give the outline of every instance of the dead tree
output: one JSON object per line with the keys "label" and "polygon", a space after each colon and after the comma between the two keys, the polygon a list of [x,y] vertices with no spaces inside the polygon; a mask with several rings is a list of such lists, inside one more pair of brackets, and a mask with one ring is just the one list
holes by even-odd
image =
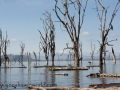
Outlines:
{"label": "dead tree", "polygon": [[2,61],[1,57],[1,53],[2,43],[2,30],[0,28],[0,67],[1,65],[1,61]]}
{"label": "dead tree", "polygon": [[21,53],[20,57],[21,55],[21,61],[23,66],[23,56],[25,45],[25,44],[21,42],[20,46],[21,48]]}
{"label": "dead tree", "polygon": [[49,39],[50,37],[49,46],[52,60],[52,66],[54,66],[54,62],[55,52],[55,28],[50,14],[48,12],[48,19],[49,21],[48,22],[50,30]]}
{"label": "dead tree", "polygon": [[[58,22],[62,23],[63,26],[67,32],[71,40],[72,44],[73,44],[72,49],[74,51],[74,55],[76,56],[74,56],[76,64],[75,62],[75,66],[78,67],[79,67],[79,45],[80,31],[84,21],[84,18],[87,5],[88,0],[83,0],[86,1],[85,4],[86,5],[83,5],[82,0],[62,0],[62,3],[64,11],[63,12],[61,8],[59,8],[58,4],[58,0],[55,0],[56,4],[55,2],[55,6],[54,11],[56,15],[59,20]],[[70,10],[72,9],[68,9],[71,7],[69,6],[73,6],[75,10],[76,12],[77,10],[78,16],[77,18],[76,17],[75,19],[75,15],[70,15]],[[76,23],[76,18],[78,21],[78,22],[76,25],[75,21]],[[77,25],[77,27],[75,26]]]}
{"label": "dead tree", "polygon": [[[100,64],[101,67],[103,64],[103,56],[104,48],[107,46],[105,45],[112,46],[114,45],[109,44],[110,42],[115,41],[118,39],[114,40],[110,40],[109,42],[108,37],[108,35],[111,30],[113,30],[113,26],[112,23],[115,16],[120,7],[119,4],[120,4],[120,0],[118,0],[118,1],[114,9],[109,22],[108,22],[107,18],[107,14],[109,6],[107,7],[105,7],[102,1],[103,0],[95,0],[96,5],[96,9],[95,7],[97,13],[98,19],[99,17],[100,25],[100,29],[99,27],[101,37],[101,41],[98,41],[100,45],[99,53],[100,51],[99,55],[100,54],[99,56]],[[99,8],[100,7],[102,8]]]}
{"label": "dead tree", "polygon": [[49,49],[47,41],[48,41],[48,31],[45,31],[45,37],[43,37],[41,32],[38,30],[40,34],[40,37],[41,41],[40,42],[42,46],[43,51],[45,55],[46,63],[46,65],[48,65],[48,61],[49,53],[48,49]]}
{"label": "dead tree", "polygon": [[120,59],[120,54],[119,56],[119,61]]}
{"label": "dead tree", "polygon": [[27,52],[28,64],[28,72],[32,71],[31,70],[31,54]]}
{"label": "dead tree", "polygon": [[103,56],[104,64],[106,59],[106,52],[107,54],[108,50],[106,50],[106,44],[103,49]]}
{"label": "dead tree", "polygon": [[46,24],[48,24],[45,22],[47,22],[45,18],[45,20],[41,19],[43,23],[43,28],[45,32],[45,36],[44,37],[40,30],[38,30],[40,34],[40,37],[41,41],[40,42],[42,46],[43,51],[45,55],[46,63],[47,66],[48,64],[49,52],[49,48],[48,44],[49,46],[48,42],[49,40],[48,31],[49,29]]}
{"label": "dead tree", "polygon": [[112,52],[113,62],[116,63],[116,59],[113,47],[110,48],[112,48]]}
{"label": "dead tree", "polygon": [[4,58],[5,66],[6,68],[6,62],[8,61],[9,63],[9,57],[7,55],[7,48],[10,44],[10,40],[9,42],[7,32],[6,30],[6,38],[4,39],[3,37],[2,41],[2,45],[1,43],[2,47],[2,51]]}
{"label": "dead tree", "polygon": [[41,43],[39,43],[39,66],[40,64],[40,53],[42,49],[40,46]]}
{"label": "dead tree", "polygon": [[33,53],[35,57],[36,65],[37,67],[37,57],[35,52],[33,52]]}
{"label": "dead tree", "polygon": [[40,34],[40,36],[41,42],[40,42],[42,46],[45,56],[47,63],[48,66],[48,62],[49,52],[50,50],[52,60],[52,64],[54,67],[54,63],[55,49],[55,29],[51,16],[51,14],[47,12],[42,14],[47,18],[43,20],[44,19],[41,19],[43,23],[43,28],[45,32],[45,36],[44,38],[40,30],[38,30]]}
{"label": "dead tree", "polygon": [[93,64],[94,55],[95,49],[95,44],[93,48],[92,42],[91,41],[91,51],[90,53],[92,61]]}

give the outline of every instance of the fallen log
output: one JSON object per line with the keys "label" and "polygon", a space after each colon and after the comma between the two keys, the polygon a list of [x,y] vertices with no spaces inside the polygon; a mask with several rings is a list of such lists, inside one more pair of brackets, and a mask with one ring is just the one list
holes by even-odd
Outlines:
{"label": "fallen log", "polygon": [[107,84],[93,84],[89,85],[89,88],[101,88],[114,87],[120,87],[120,83],[111,83]]}
{"label": "fallen log", "polygon": [[48,67],[49,70],[54,70],[52,71],[59,70],[88,70],[90,68],[78,67]]}
{"label": "fallen log", "polygon": [[57,73],[54,75],[59,75],[68,76],[68,74],[66,73],[60,73],[62,74]]}
{"label": "fallen log", "polygon": [[3,68],[28,68],[26,67],[0,67]]}
{"label": "fallen log", "polygon": [[113,74],[101,73],[92,73],[86,76],[89,77],[89,76],[92,77],[113,77],[120,78],[120,74]]}
{"label": "fallen log", "polygon": [[50,66],[44,65],[46,66],[33,66],[33,68],[37,68],[46,67],[68,67],[66,66]]}
{"label": "fallen log", "polygon": [[[103,86],[107,85],[107,88],[102,88],[104,87],[99,88],[98,89],[96,85],[94,86],[93,84],[92,87],[88,88],[75,88],[74,86],[74,88],[60,87],[42,87],[32,86],[28,86],[29,90],[97,90],[95,89],[100,90],[120,90],[120,87],[110,87],[108,86],[113,86],[115,85],[108,85],[106,84]],[[116,86],[120,86],[118,85],[117,85]],[[102,85],[102,84],[101,83],[101,85]]]}

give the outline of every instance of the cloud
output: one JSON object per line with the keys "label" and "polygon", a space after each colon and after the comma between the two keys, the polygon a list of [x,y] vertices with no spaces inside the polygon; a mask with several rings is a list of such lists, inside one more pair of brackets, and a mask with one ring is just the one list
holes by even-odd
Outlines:
{"label": "cloud", "polygon": [[10,42],[17,42],[17,39],[11,39]]}
{"label": "cloud", "polygon": [[82,32],[81,35],[84,36],[90,36],[90,33],[88,32]]}
{"label": "cloud", "polygon": [[110,34],[110,36],[115,37],[116,37],[120,36],[120,35],[119,35],[115,33],[114,34]]}

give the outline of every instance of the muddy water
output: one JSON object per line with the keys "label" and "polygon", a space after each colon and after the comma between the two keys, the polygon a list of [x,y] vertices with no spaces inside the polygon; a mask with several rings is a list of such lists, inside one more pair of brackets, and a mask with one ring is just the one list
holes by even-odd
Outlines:
{"label": "muddy water", "polygon": [[[38,85],[47,86],[48,85],[55,86],[53,85],[57,86],[74,87],[87,87],[91,84],[101,84],[113,83],[120,82],[120,78],[96,78],[86,77],[87,75],[91,73],[95,73],[99,72],[99,67],[95,67],[88,69],[90,70],[85,70],[77,71],[79,70],[71,71],[51,71],[44,67],[40,68],[33,68],[33,67],[35,63],[36,62],[32,62],[31,68],[32,69],[28,71],[28,68],[5,68],[7,69],[1,68],[0,71],[0,88],[2,88],[4,90],[27,90],[27,86],[31,84],[40,86]],[[106,64],[104,64],[103,72],[108,73],[120,73],[120,63],[119,59],[115,65],[112,61],[107,60],[109,61],[106,61]],[[74,65],[74,62],[61,61],[61,62],[56,61],[55,64],[56,65],[68,65],[68,63],[72,63],[70,64]],[[91,64],[87,62],[89,61],[83,61],[81,65],[82,67],[86,67],[87,66]],[[55,75],[55,73],[67,73],[68,75],[69,76],[65,76]],[[20,65],[16,62],[17,63],[12,62],[12,66],[18,67]],[[98,61],[94,61],[93,65],[98,65],[99,62]],[[45,65],[45,63],[43,60],[41,63],[40,61],[40,65]],[[26,67],[28,63],[26,62],[24,62],[24,64]],[[51,64],[51,62],[48,63]],[[39,66],[39,63],[38,64]]]}

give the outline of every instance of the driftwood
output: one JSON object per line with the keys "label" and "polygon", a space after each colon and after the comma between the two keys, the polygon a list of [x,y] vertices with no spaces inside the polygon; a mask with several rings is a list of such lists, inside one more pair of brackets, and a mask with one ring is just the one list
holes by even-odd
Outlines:
{"label": "driftwood", "polygon": [[[39,87],[33,86],[29,86],[27,87],[31,90],[86,90],[86,89],[79,88],[74,88],[62,87]],[[87,89],[88,90],[89,90],[91,89]]]}
{"label": "driftwood", "polygon": [[87,77],[91,76],[89,77],[96,77],[94,78],[99,77],[113,77],[120,78],[120,74],[112,74],[100,73],[92,73],[88,75],[87,76]]}
{"label": "driftwood", "polygon": [[54,75],[59,75],[68,76],[68,74],[66,73],[59,73],[61,74],[57,73]]}
{"label": "driftwood", "polygon": [[[113,87],[113,86],[116,87],[114,86],[119,87],[120,87],[120,83],[111,83],[107,84],[93,84],[88,86],[91,88],[102,88]],[[117,90],[119,90],[118,88]]]}
{"label": "driftwood", "polygon": [[52,70],[88,70],[89,68],[80,67],[76,67],[70,66],[72,67],[69,66],[67,67],[50,67],[47,69]]}
{"label": "driftwood", "polygon": [[[104,84],[104,86],[107,85],[106,87],[115,86],[119,86],[119,87],[111,88],[113,87],[109,88],[103,88],[102,86],[102,89],[95,86],[98,84],[94,85],[88,86],[92,88],[77,88],[73,87],[75,88],[62,87],[40,87],[32,86],[28,86],[29,90],[96,90],[97,87],[97,90],[120,90],[120,86],[120,85],[116,83],[112,83],[110,84]],[[102,85],[102,84],[101,83],[101,85]]]}
{"label": "driftwood", "polygon": [[26,67],[0,67],[3,68],[28,68]]}
{"label": "driftwood", "polygon": [[46,67],[50,67],[48,68],[53,67],[55,67],[53,68],[58,67],[67,67],[65,66],[50,66],[44,65],[46,66],[33,66],[33,68],[37,68]]}

